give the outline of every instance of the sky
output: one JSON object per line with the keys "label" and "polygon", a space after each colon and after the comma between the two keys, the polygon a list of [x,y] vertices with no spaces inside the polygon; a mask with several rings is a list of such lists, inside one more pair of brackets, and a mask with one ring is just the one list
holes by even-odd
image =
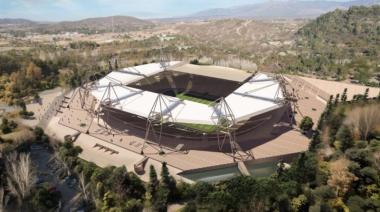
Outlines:
{"label": "sky", "polygon": [[118,15],[126,15],[141,18],[156,18],[173,17],[186,15],[207,9],[216,8],[222,8],[261,2],[266,0],[0,0],[0,18],[23,18],[38,21],[52,21],[73,20],[77,20],[85,18]]}

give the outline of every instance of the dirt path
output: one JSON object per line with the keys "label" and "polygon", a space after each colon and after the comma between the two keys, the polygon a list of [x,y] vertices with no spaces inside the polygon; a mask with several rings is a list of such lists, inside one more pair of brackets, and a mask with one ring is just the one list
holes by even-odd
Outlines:
{"label": "dirt path", "polygon": [[251,23],[252,20],[246,20],[248,21],[244,21],[241,26],[240,25],[237,29],[236,27],[236,33],[240,36],[242,36],[241,30],[245,27],[247,27],[249,23]]}

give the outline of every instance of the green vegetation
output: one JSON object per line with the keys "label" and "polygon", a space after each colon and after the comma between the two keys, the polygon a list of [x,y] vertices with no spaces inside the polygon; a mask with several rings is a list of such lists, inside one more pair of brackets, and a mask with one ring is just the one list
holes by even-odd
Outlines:
{"label": "green vegetation", "polygon": [[[217,127],[213,125],[199,124],[194,124],[184,123],[179,124],[185,127],[198,131],[207,133],[211,133],[216,131],[217,129]],[[182,100],[186,100],[209,105],[213,103],[213,101],[208,100],[195,97],[187,95],[184,93],[180,93],[176,95],[176,97]]]}
{"label": "green vegetation", "polygon": [[38,179],[37,176],[37,169],[31,158],[32,157],[30,151],[32,145],[39,144],[43,146],[49,147],[49,139],[41,128],[37,128],[33,129],[27,129],[32,132],[32,137],[28,137],[21,141],[11,139],[4,141],[0,139],[0,203],[0,209],[7,211],[53,211],[58,208],[58,205],[61,197],[60,192],[56,190],[54,186],[50,186],[46,184],[37,184]]}
{"label": "green vegetation", "polygon": [[80,188],[83,195],[83,204],[87,210],[91,210],[95,208],[101,209],[103,211],[107,211],[121,209],[128,211],[132,211],[136,209],[139,211],[143,208],[142,200],[145,194],[145,186],[139,178],[135,174],[128,172],[125,167],[111,167],[101,168],[96,166],[95,164],[80,160],[77,155],[82,151],[79,147],[75,147],[72,141],[66,140],[59,149],[59,153],[60,157],[70,170],[72,170],[79,179],[82,185]]}
{"label": "green vegetation", "polygon": [[200,132],[211,133],[216,132],[217,128],[218,127],[214,125],[198,124],[183,123],[179,123],[179,125],[181,125],[187,128],[189,128]]}
{"label": "green vegetation", "polygon": [[192,96],[188,95],[187,95],[184,93],[180,93],[176,95],[176,97],[182,100],[186,100],[195,102],[203,104],[205,104],[209,105],[213,103],[213,101],[208,100]]}
{"label": "green vegetation", "polygon": [[51,211],[58,206],[61,196],[60,192],[54,189],[49,189],[45,187],[41,187],[36,190],[34,195],[33,196],[31,201],[34,209],[38,211]]}
{"label": "green vegetation", "polygon": [[[19,54],[15,52],[10,52],[6,53],[0,54],[0,80],[1,84],[0,89],[0,101],[6,102],[13,105],[17,101],[22,101],[21,98],[28,96],[35,96],[38,91],[53,88],[58,85],[58,69],[62,66],[61,62],[44,61],[32,58],[28,53],[23,54]],[[24,109],[23,112],[27,112]]]}
{"label": "green vegetation", "polygon": [[310,117],[306,116],[301,120],[300,127],[300,129],[304,131],[305,132],[310,131],[312,128],[314,124],[312,119]]}
{"label": "green vegetation", "polygon": [[191,59],[189,63],[195,65],[199,65],[199,60],[197,59],[193,59],[192,61]]}
{"label": "green vegetation", "polygon": [[98,46],[99,48],[99,44],[95,43],[97,42],[85,41],[81,41],[77,42],[73,42],[69,44],[70,48],[75,49],[90,49],[92,50],[97,48]]}
{"label": "green vegetation", "polygon": [[337,80],[341,80],[349,78],[360,83],[375,86],[379,86],[378,76],[377,75],[380,71],[378,64],[380,57],[380,47],[379,43],[380,35],[380,27],[378,24],[380,20],[380,6],[365,7],[362,6],[358,7],[352,7],[348,10],[336,10],[321,16],[307,24],[298,31],[296,49],[298,55],[278,58],[284,63],[281,66],[284,71],[308,73],[318,75],[322,77],[332,77]]}
{"label": "green vegetation", "polygon": [[0,125],[0,129],[3,134],[7,134],[12,132],[16,127],[17,129],[17,123],[16,123],[12,120],[10,121],[6,118],[2,118],[1,124]]}

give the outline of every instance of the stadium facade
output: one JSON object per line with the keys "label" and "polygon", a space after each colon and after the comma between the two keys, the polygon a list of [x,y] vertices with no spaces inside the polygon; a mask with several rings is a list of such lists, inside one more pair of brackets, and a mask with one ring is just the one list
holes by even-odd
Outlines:
{"label": "stadium facade", "polygon": [[[230,152],[234,157],[245,160],[254,157],[245,151],[256,144],[251,142],[264,140],[271,136],[273,125],[289,117],[288,113],[290,109],[286,99],[285,87],[281,83],[281,78],[261,73],[251,74],[238,71],[210,69],[205,66],[194,66],[177,61],[172,61],[165,63],[153,63],[112,71],[102,78],[87,85],[87,93],[95,100],[90,109],[96,116],[104,122],[107,128],[122,132],[131,128],[146,140],[146,145],[155,145],[159,149],[163,147],[174,149],[179,151],[195,149]],[[142,155],[144,148],[144,144],[141,149]]]}

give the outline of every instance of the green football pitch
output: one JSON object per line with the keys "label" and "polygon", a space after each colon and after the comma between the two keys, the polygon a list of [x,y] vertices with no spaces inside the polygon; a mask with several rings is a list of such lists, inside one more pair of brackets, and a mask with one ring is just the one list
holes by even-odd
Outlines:
{"label": "green football pitch", "polygon": [[[213,125],[198,124],[194,124],[182,123],[181,125],[188,128],[193,129],[197,131],[208,133],[211,133],[216,131],[217,129],[217,127]],[[186,100],[195,102],[203,104],[209,105],[213,103],[213,101],[208,100],[195,97],[187,95],[183,93],[179,93],[181,94],[177,94],[176,97],[182,100]]]}

